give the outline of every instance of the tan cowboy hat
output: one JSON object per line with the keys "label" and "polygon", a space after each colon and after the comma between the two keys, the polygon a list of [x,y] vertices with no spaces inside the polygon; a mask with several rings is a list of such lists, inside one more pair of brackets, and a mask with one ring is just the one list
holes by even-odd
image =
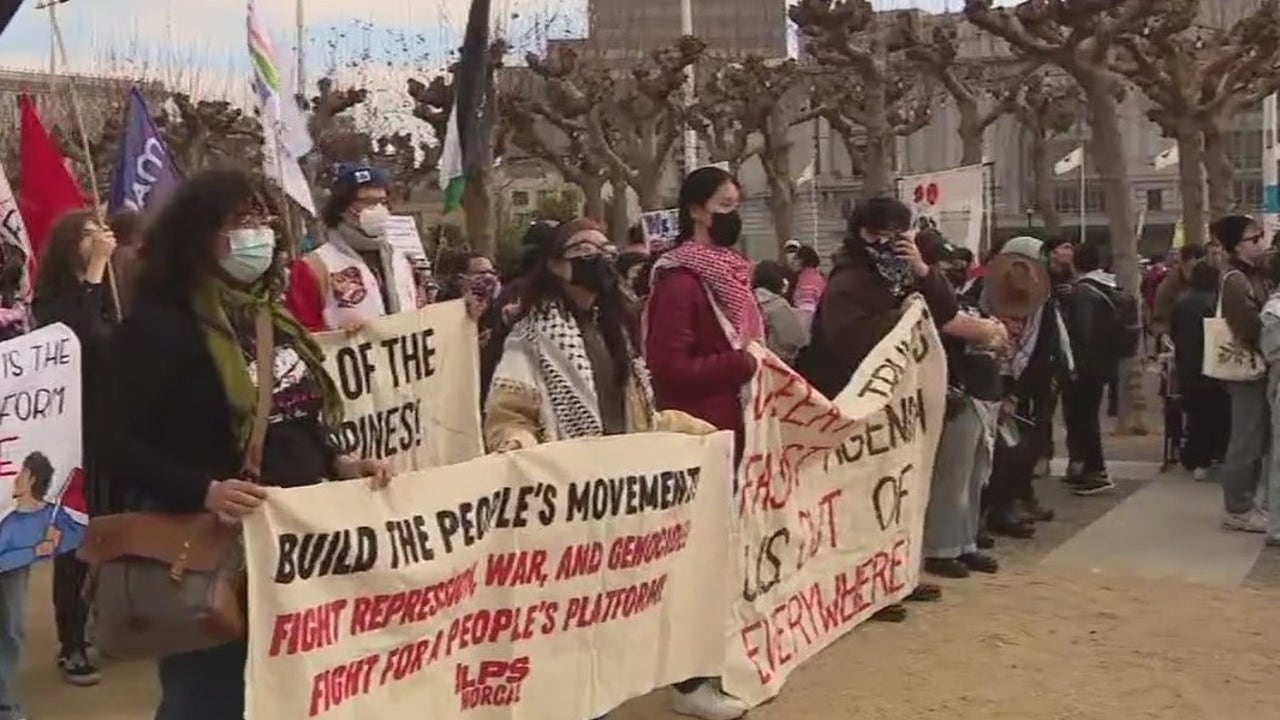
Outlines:
{"label": "tan cowboy hat", "polygon": [[1010,240],[998,255],[988,262],[984,284],[984,294],[989,311],[1000,317],[1019,318],[1027,317],[1044,305],[1049,298],[1051,287],[1050,277],[1041,252],[1042,244],[1034,238],[1021,237]]}

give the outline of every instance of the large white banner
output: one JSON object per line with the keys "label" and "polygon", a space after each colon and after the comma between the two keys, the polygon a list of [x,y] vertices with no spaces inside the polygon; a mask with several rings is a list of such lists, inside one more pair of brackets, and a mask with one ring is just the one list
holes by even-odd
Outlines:
{"label": "large white banner", "polygon": [[325,364],[344,401],[346,416],[337,434],[340,450],[368,458],[388,459],[396,471],[419,470],[473,459],[484,452],[480,428],[478,346],[475,323],[467,317],[463,301],[443,303],[374,320],[358,334],[328,333],[317,336],[326,356]]}
{"label": "large white banner", "polygon": [[918,220],[938,229],[951,244],[965,247],[978,254],[981,246],[986,213],[990,211],[986,202],[987,175],[985,165],[972,165],[952,169],[903,177],[898,180],[898,198],[911,206]]}
{"label": "large white banner", "polygon": [[881,608],[905,598],[918,583],[924,521],[934,457],[945,412],[946,359],[923,299],[911,298],[896,327],[862,363],[843,392],[832,403],[770,353],[756,352],[761,364],[749,393],[744,456],[738,471],[737,518],[731,540],[738,585],[727,632],[724,680],[727,691],[755,706],[776,695],[794,670]]}
{"label": "large white banner", "polygon": [[373,492],[360,480],[272,492],[263,510],[246,521],[250,621],[246,719],[491,718],[584,720],[604,714],[626,700],[680,680],[719,672],[728,590],[728,547],[732,437],[726,433],[703,437],[648,433],[552,444],[397,477],[386,491]]}
{"label": "large white banner", "polygon": [[0,344],[0,574],[79,547],[87,517],[81,456],[82,391],[81,386],[81,347],[75,334],[64,324],[54,324]]}

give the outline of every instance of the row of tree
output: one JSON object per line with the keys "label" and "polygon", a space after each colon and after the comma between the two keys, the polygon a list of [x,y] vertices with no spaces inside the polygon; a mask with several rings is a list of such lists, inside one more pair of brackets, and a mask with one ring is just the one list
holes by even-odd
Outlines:
{"label": "row of tree", "polygon": [[[897,141],[926,127],[945,103],[954,107],[963,165],[982,161],[986,132],[1001,116],[1013,115],[1029,138],[1037,207],[1050,233],[1061,229],[1053,198],[1051,139],[1084,122],[1089,130],[1092,158],[1107,194],[1110,232],[1122,283],[1136,288],[1136,242],[1119,109],[1127,94],[1139,91],[1149,102],[1151,119],[1179,148],[1180,187],[1188,242],[1204,242],[1205,213],[1222,214],[1234,205],[1231,161],[1225,141],[1234,118],[1280,87],[1280,6],[1267,0],[1226,28],[1198,21],[1212,0],[1029,0],[1014,7],[993,7],[991,0],[967,0],[962,16],[875,11],[868,0],[796,0],[788,15],[804,39],[805,59],[719,58],[695,37],[680,38],[631,65],[600,61],[580,43],[554,42],[543,54],[528,54],[522,67],[501,66],[509,47],[499,39],[492,47],[495,81],[487,154],[534,157],[580,189],[586,214],[619,229],[627,225],[626,204],[605,199],[633,193],[643,210],[660,209],[670,200],[661,193],[685,128],[695,129],[710,160],[737,168],[757,157],[769,185],[768,197],[779,244],[792,236],[798,183],[792,173],[793,127],[821,118],[841,141],[866,194],[891,190]],[[433,179],[453,102],[451,72],[424,81],[408,81],[413,116],[426,124],[434,138],[401,130],[376,137],[361,129],[349,111],[367,100],[367,91],[321,80],[312,97],[298,99],[309,112],[318,151],[306,163],[307,176],[320,187],[335,163],[364,160],[387,166],[405,197]],[[229,103],[176,94],[156,106],[161,126],[180,165],[190,170],[217,161],[258,162],[261,132],[256,116]],[[495,227],[486,176],[473,183],[464,204],[469,241],[478,248],[493,249]],[[106,112],[101,134],[91,144],[97,167],[105,173],[120,137],[120,113]],[[696,100],[685,95],[688,68],[697,74]],[[962,41],[994,48],[995,52],[961,52]],[[79,145],[67,137],[67,155],[82,160]]]}

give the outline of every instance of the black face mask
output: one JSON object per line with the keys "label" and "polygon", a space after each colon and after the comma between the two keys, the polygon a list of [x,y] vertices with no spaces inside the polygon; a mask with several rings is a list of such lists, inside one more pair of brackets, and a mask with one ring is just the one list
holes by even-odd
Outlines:
{"label": "black face mask", "polygon": [[612,263],[607,257],[601,256],[582,258],[574,258],[569,260],[571,270],[569,283],[593,292],[600,293],[613,286],[616,282],[616,272]]}
{"label": "black face mask", "polygon": [[726,247],[731,247],[737,244],[742,230],[742,219],[737,211],[713,213],[709,231],[710,237],[717,246]]}

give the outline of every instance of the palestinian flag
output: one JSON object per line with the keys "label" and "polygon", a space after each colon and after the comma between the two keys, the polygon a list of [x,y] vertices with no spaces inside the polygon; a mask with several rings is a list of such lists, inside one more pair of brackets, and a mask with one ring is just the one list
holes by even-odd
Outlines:
{"label": "palestinian flag", "polygon": [[466,177],[476,173],[484,161],[479,152],[483,142],[483,135],[491,108],[487,107],[492,79],[492,71],[489,60],[491,0],[472,0],[459,62],[454,77],[454,104],[442,151],[439,169],[439,184],[445,195],[444,211],[448,212],[460,206]]}

